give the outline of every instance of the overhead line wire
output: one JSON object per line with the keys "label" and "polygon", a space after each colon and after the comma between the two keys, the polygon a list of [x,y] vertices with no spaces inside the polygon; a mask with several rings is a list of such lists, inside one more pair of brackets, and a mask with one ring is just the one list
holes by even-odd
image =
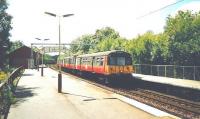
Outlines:
{"label": "overhead line wire", "polygon": [[184,0],[180,0],[176,2],[163,7],[156,10],[150,12],[146,14],[136,18],[136,19],[140,19],[146,16],[150,15],[154,13],[162,10],[168,7],[172,6],[181,2],[186,1]]}

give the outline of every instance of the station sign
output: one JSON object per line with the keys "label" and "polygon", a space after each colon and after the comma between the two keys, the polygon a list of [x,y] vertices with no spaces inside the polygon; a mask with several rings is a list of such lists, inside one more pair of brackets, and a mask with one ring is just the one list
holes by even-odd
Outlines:
{"label": "station sign", "polygon": [[[47,53],[55,52],[59,52],[59,47],[58,46],[54,47],[56,46],[45,46],[44,48],[44,52]],[[60,46],[61,53],[62,52],[67,52],[68,49],[64,46]]]}

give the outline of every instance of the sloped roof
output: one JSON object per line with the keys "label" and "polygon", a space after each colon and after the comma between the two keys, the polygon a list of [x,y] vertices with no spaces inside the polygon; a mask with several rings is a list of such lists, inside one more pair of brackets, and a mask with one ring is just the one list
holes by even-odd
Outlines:
{"label": "sloped roof", "polygon": [[[32,51],[35,55],[36,52],[29,47],[24,45],[24,46],[21,47],[9,53],[9,56],[12,56],[16,54],[20,54],[25,52],[26,51],[31,52]],[[25,54],[24,53],[24,55],[25,55]]]}

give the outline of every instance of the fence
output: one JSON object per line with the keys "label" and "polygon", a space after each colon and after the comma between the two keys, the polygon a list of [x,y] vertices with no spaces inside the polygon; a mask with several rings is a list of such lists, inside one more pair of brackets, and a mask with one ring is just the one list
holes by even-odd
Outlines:
{"label": "fence", "polygon": [[134,64],[135,70],[136,73],[148,75],[162,76],[166,77],[175,78],[187,79],[200,81],[200,66],[186,66],[170,65],[156,65],[140,64]]}
{"label": "fence", "polygon": [[15,90],[17,83],[15,81],[16,78],[22,74],[23,68],[24,67],[20,67],[18,68],[12,72],[6,80],[5,82],[1,83],[0,84],[0,119],[4,119],[6,114],[7,114],[7,112],[11,103],[11,98],[12,94]]}

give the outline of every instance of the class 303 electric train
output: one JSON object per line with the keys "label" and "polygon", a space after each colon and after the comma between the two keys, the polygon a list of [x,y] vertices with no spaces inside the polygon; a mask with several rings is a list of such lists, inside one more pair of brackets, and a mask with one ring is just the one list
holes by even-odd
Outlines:
{"label": "class 303 electric train", "polygon": [[100,52],[96,53],[80,55],[66,57],[58,61],[58,66],[59,65],[64,69],[67,71],[71,72],[75,72],[79,74],[84,74],[82,73],[88,74],[86,73],[94,74],[98,76],[104,77],[106,80],[104,81],[108,82],[110,80],[120,79],[124,79],[131,78],[132,75],[130,75],[134,72],[134,68],[132,65],[132,58],[130,54],[124,51],[113,50],[113,51]]}

